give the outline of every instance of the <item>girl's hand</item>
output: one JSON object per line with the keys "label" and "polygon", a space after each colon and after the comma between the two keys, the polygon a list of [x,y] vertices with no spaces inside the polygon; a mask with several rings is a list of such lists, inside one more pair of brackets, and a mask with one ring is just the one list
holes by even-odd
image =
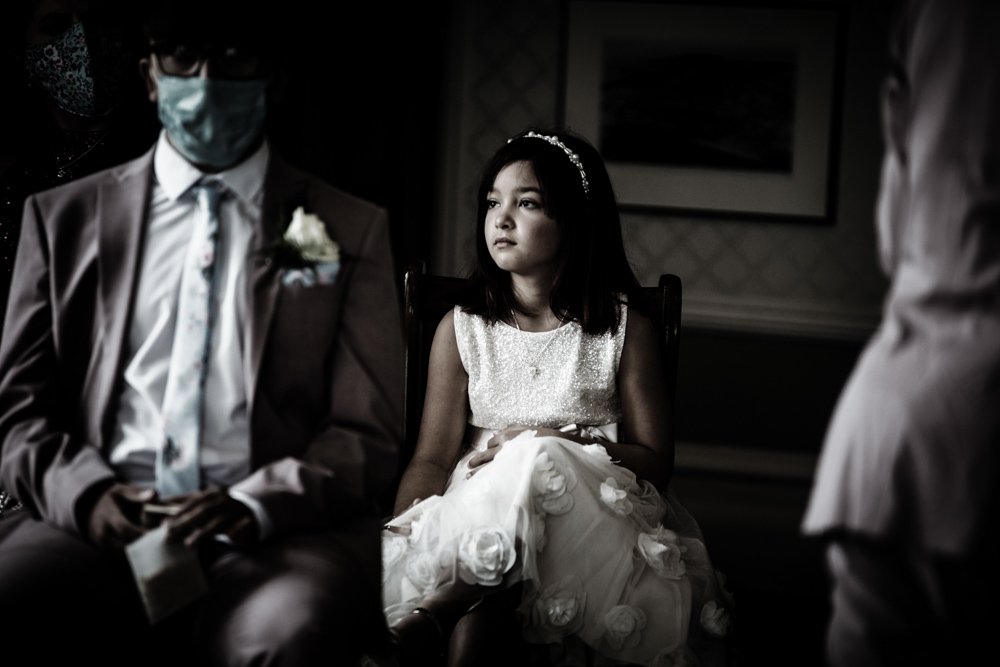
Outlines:
{"label": "girl's hand", "polygon": [[466,477],[470,478],[484,466],[488,463],[492,461],[502,448],[503,444],[506,440],[502,442],[496,440],[496,435],[487,442],[487,448],[470,458],[468,464],[469,470]]}
{"label": "girl's hand", "polygon": [[487,448],[470,458],[468,463],[469,469],[466,477],[471,477],[484,466],[495,458],[502,448],[504,444],[526,430],[534,430],[526,427],[512,426],[496,432],[487,442]]}

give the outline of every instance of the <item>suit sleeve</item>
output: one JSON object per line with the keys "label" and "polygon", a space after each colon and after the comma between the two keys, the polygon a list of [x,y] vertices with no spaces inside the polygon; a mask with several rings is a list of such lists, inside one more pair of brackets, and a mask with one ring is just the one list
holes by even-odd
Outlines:
{"label": "suit sleeve", "polygon": [[374,515],[376,503],[396,476],[398,452],[402,434],[403,372],[403,342],[399,303],[386,211],[377,208],[370,218],[345,283],[342,311],[327,372],[329,380],[329,400],[326,418],[301,457],[281,459],[265,466],[231,489],[252,496],[265,507],[276,533],[339,522],[364,514]]}
{"label": "suit sleeve", "polygon": [[115,476],[96,448],[71,434],[70,421],[77,407],[61,391],[63,375],[55,338],[53,316],[56,310],[53,300],[50,246],[36,197],[29,197],[26,203],[0,352],[0,481],[35,517],[80,535],[76,513],[77,505],[86,490]]}

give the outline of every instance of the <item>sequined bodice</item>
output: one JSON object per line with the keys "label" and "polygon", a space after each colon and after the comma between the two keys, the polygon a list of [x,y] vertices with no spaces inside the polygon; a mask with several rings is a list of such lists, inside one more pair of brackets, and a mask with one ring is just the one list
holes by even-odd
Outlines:
{"label": "sequined bodice", "polygon": [[468,391],[470,407],[469,423],[480,428],[498,429],[513,425],[559,427],[567,424],[600,425],[621,421],[621,412],[616,380],[625,331],[625,311],[617,333],[596,336],[584,333],[579,325],[571,322],[549,332],[525,332],[503,323],[488,324],[480,317],[467,314],[456,308],[454,312],[455,330],[460,356],[469,378]]}

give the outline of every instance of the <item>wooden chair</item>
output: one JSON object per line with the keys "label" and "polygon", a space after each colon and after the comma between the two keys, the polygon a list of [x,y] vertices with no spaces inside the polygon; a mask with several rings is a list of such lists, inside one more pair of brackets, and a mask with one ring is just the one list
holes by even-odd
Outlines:
{"label": "wooden chair", "polygon": [[[400,460],[399,476],[414,453],[423,409],[431,344],[439,321],[453,307],[465,284],[465,279],[428,274],[423,261],[413,261],[406,269],[404,279],[405,381],[404,408],[404,440]],[[660,275],[658,286],[642,287],[642,296],[650,301],[649,314],[661,333],[663,369],[669,402],[663,408],[669,412],[669,423],[672,429],[676,389],[682,294],[682,283],[678,276],[667,273]]]}

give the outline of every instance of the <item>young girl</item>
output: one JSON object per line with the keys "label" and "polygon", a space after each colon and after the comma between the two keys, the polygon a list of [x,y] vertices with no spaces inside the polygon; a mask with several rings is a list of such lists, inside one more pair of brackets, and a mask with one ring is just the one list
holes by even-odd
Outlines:
{"label": "young girl", "polygon": [[433,341],[424,413],[416,451],[402,479],[393,517],[383,534],[383,605],[402,659],[418,664],[447,655],[449,664],[524,664],[528,645],[544,645],[550,662],[576,664],[588,654],[641,665],[675,665],[719,643],[729,626],[729,599],[717,582],[696,522],[672,497],[664,495],[673,462],[657,332],[640,309],[637,281],[626,259],[616,201],[602,159],[589,143],[565,132],[528,132],[510,139],[488,163],[479,190],[477,261],[467,297],[441,320]]}

